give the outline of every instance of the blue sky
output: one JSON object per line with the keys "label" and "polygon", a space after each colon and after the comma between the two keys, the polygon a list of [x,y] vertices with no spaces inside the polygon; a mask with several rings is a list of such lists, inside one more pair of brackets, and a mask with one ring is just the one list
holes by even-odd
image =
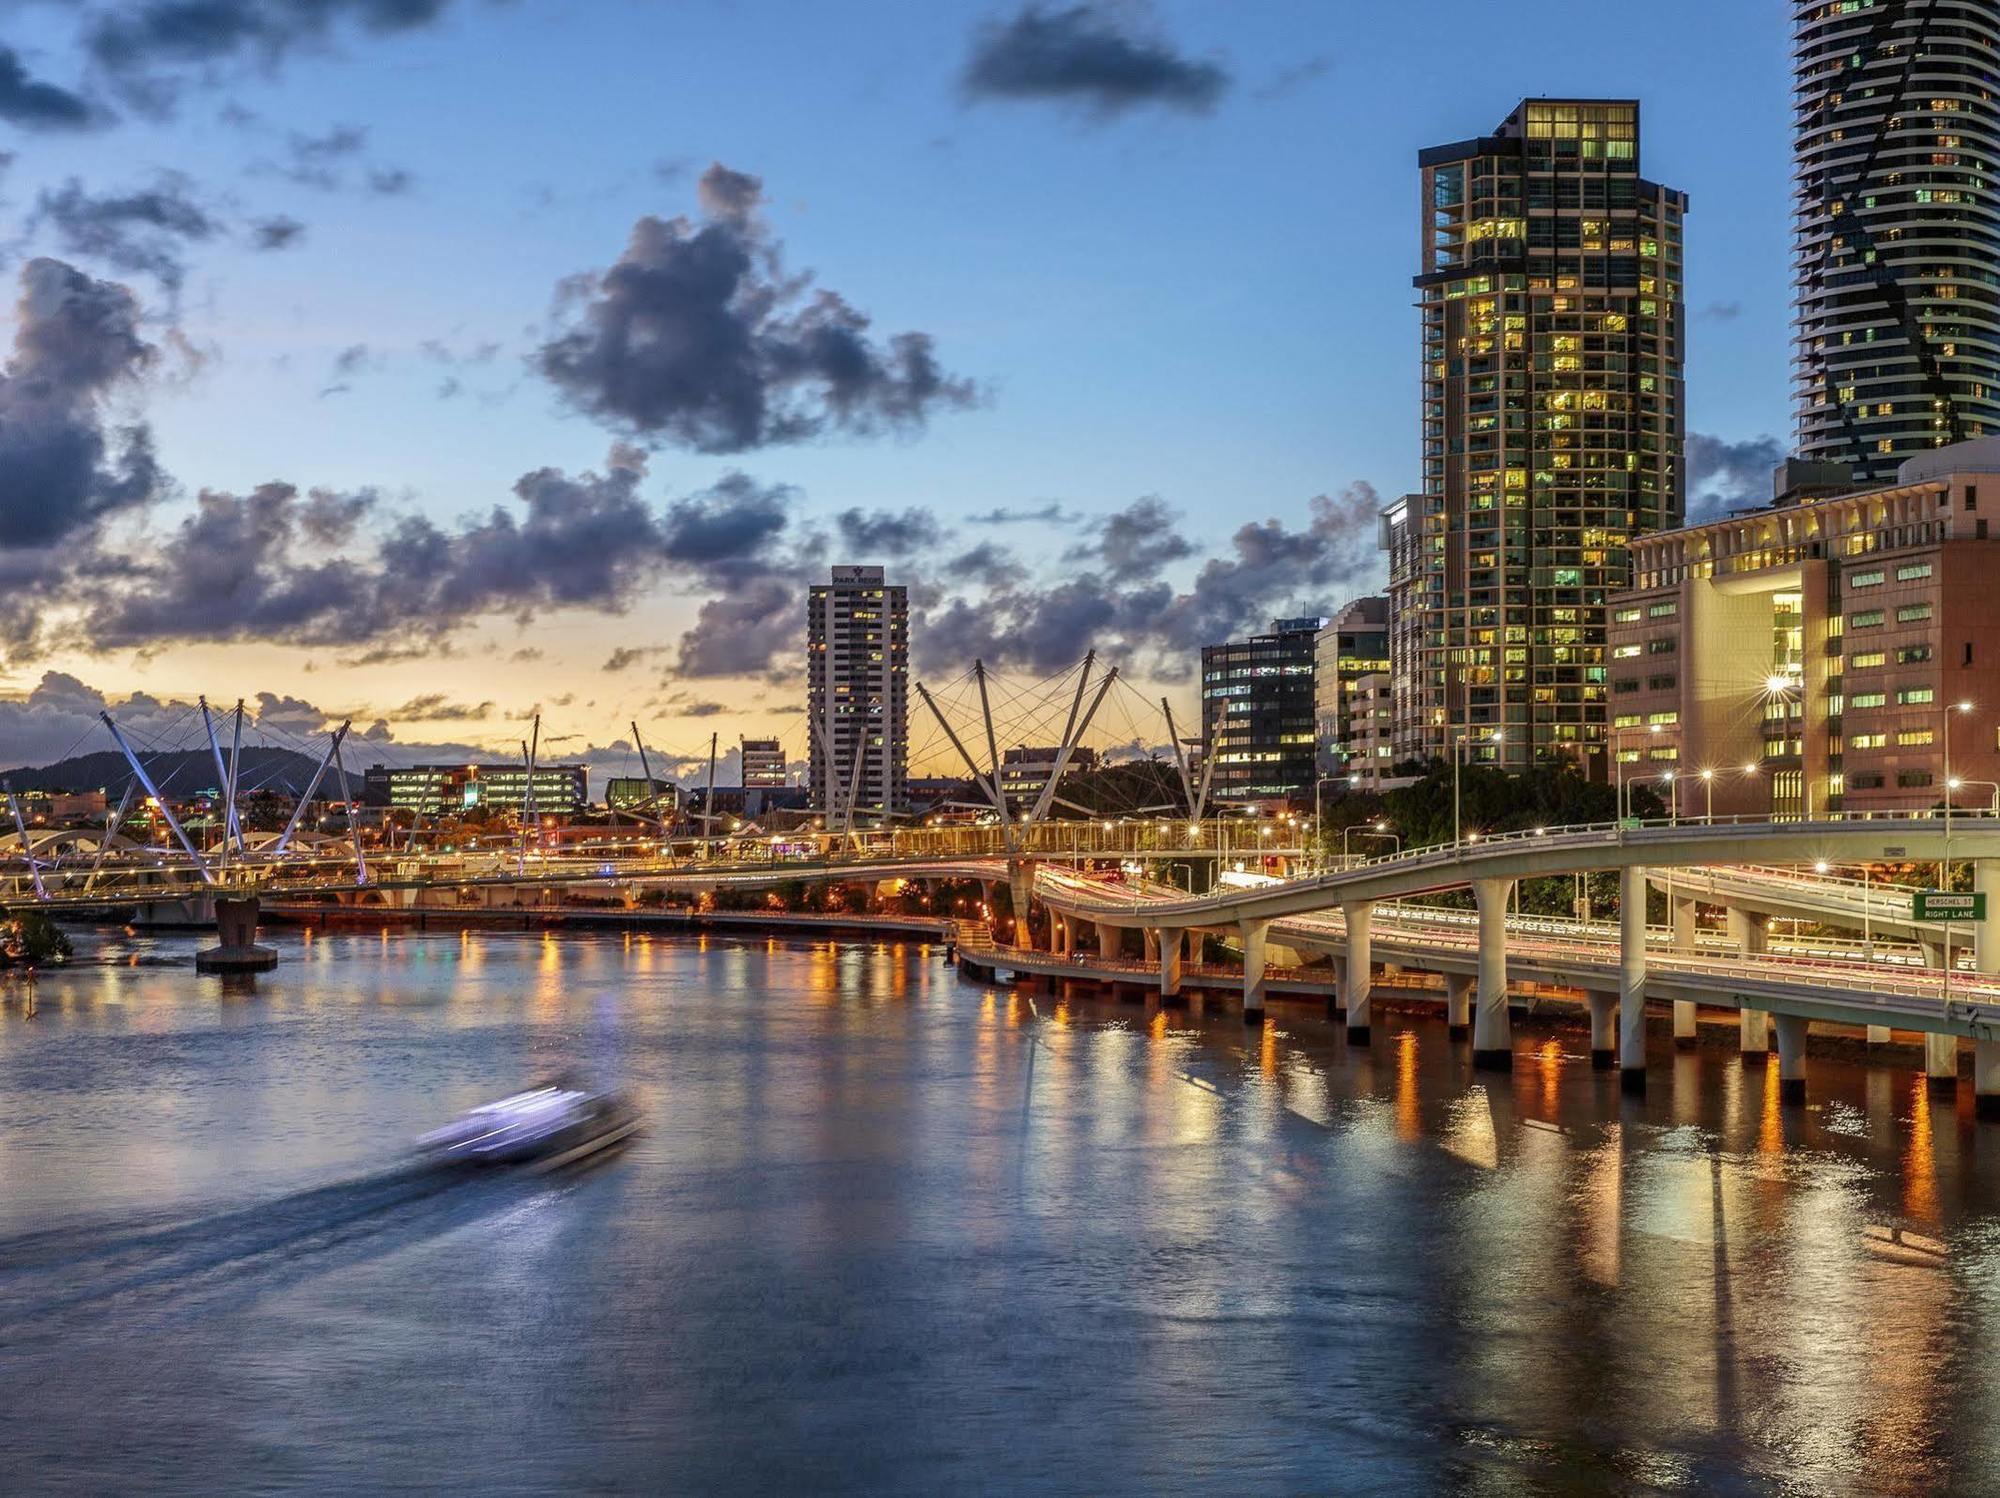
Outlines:
{"label": "blue sky", "polygon": [[[932,410],[919,430],[704,453],[657,441],[640,493],[657,508],[737,473],[786,487],[790,535],[802,536],[846,508],[929,511],[940,534],[892,563],[936,608],[984,596],[949,564],[979,540],[1004,541],[1028,573],[1016,592],[1107,566],[1090,521],[1158,495],[1187,542],[1157,573],[1181,591],[1248,520],[1303,531],[1311,497],[1364,482],[1391,496],[1416,478],[1416,150],[1490,130],[1525,93],[1640,97],[1646,174],[1689,191],[1689,428],[1732,442],[1787,434],[1789,9],[1768,0],[1686,0],[1668,9],[1620,0],[1439,0],[1423,5],[1169,3],[1099,7],[1093,18],[1227,79],[1206,110],[1143,101],[1105,117],[1062,98],[968,98],[960,80],[981,28],[1007,24],[1020,5],[456,0],[431,24],[384,36],[343,23],[273,62],[238,53],[202,70],[175,69],[172,111],[149,117],[84,62],[77,5],[29,2],[0,7],[0,33],[34,76],[100,100],[118,119],[87,131],[6,130],[11,259],[45,253],[133,290],[162,356],[114,398],[120,414],[146,418],[175,491],[110,523],[101,544],[138,550],[172,533],[200,488],[240,495],[264,481],[382,493],[356,544],[391,514],[424,513],[442,527],[502,505],[525,472],[601,470],[616,432],[568,405],[532,359],[559,326],[558,285],[616,262],[641,215],[696,215],[699,176],[713,161],[762,179],[764,229],[785,260],[871,318],[873,337],[920,329],[946,372],[979,382],[976,408]],[[567,693],[571,726],[602,743],[640,713],[669,741],[705,735],[720,701],[724,735],[778,726],[797,692],[781,660],[735,677],[689,677],[675,649],[718,577],[668,568],[618,599],[623,612],[548,606],[453,622],[438,633],[460,661],[441,682],[438,656],[357,666],[367,649],[295,638],[128,638],[60,628],[15,648],[0,684],[22,694],[53,668],[115,695],[280,688],[334,712],[378,715],[405,741],[441,734],[397,707],[432,692],[494,709],[452,727],[470,743],[511,741],[514,714]],[[220,223],[287,215],[306,227],[294,248],[258,253],[241,227],[182,247],[187,273],[177,317],[154,280],[61,248],[36,203],[72,177],[93,194],[131,190],[170,170]],[[1306,597],[1249,596],[1289,585],[1284,573],[1241,572],[1244,607],[1334,604],[1369,581],[1365,546],[1289,580]],[[343,126],[365,130],[365,145],[329,160],[347,185],[331,192],[283,179],[291,135],[320,138]],[[1182,691],[1173,647],[1125,625],[1134,670]],[[1068,526],[978,527],[968,516],[1056,500]],[[368,172],[407,171],[409,190],[385,195],[362,187]],[[623,674],[601,669],[620,644],[657,652]],[[79,583],[50,589],[56,617]]]}

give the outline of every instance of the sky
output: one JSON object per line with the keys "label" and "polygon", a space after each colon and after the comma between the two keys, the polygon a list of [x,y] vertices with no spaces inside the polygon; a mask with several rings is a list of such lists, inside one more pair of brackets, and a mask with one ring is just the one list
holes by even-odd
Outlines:
{"label": "sky", "polygon": [[1169,695],[1192,722],[1198,646],[1379,588],[1374,510],[1417,482],[1417,150],[1490,131],[1527,94],[1638,97],[1645,174],[1687,192],[1691,509],[1757,494],[1788,435],[1789,7],[1765,0],[1427,0],[1427,4],[883,0],[843,5],[732,0],[0,0],[0,240],[8,313],[0,413],[0,764],[43,763],[90,734],[101,704],[163,734],[195,695],[251,701],[303,734],[349,717],[382,758],[516,750],[536,709],[559,751],[613,771],[631,763],[629,721],[678,765],[747,734],[777,733],[803,757],[804,586],[836,562],[880,562],[911,589],[914,676],[941,686],[981,657],[1025,699],[1093,645],[1147,698]]}

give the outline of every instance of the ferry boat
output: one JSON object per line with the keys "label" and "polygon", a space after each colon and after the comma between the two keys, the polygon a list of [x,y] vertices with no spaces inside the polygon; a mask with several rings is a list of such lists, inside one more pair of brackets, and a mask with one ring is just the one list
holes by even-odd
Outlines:
{"label": "ferry boat", "polygon": [[640,1125],[639,1114],[621,1092],[595,1092],[561,1082],[552,1082],[475,1107],[447,1126],[418,1138],[417,1148],[420,1158],[435,1166],[492,1166],[525,1165],[541,1170],[555,1169],[612,1147],[632,1135]]}

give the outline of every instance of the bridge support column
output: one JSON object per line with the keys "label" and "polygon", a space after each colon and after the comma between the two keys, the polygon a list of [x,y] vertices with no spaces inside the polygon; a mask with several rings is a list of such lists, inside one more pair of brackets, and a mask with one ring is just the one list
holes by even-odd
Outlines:
{"label": "bridge support column", "polygon": [[1120,959],[1122,955],[1122,928],[1100,923],[1096,932],[1099,958],[1111,962]]}
{"label": "bridge support column", "polygon": [[[1696,904],[1693,899],[1676,897],[1670,901],[1673,946],[1676,951],[1692,953],[1696,948]],[[1674,1000],[1673,1005],[1674,1040],[1678,1049],[1694,1048],[1698,1040],[1698,1016],[1696,1002],[1689,1000]]]}
{"label": "bridge support column", "polygon": [[1512,1065],[1511,1022],[1507,1006],[1506,912],[1514,881],[1504,879],[1480,879],[1473,884],[1478,911],[1478,988],[1473,1020],[1473,1059],[1476,1069],[1510,1070]]}
{"label": "bridge support column", "polygon": [[1451,973],[1446,975],[1448,1037],[1453,1040],[1462,1040],[1469,1037],[1471,1030],[1471,1002],[1475,979],[1471,975]]}
{"label": "bridge support column", "polygon": [[1172,999],[1180,996],[1182,985],[1183,932],[1179,930],[1160,930],[1152,933],[1158,955],[1159,969],[1159,993],[1162,999]]}
{"label": "bridge support column", "polygon": [[1616,1067],[1618,1058],[1615,1019],[1618,1003],[1618,994],[1594,991],[1588,994],[1591,1029],[1591,1063],[1594,1070],[1609,1071]]}
{"label": "bridge support column", "polygon": [[1958,1041],[1956,1035],[1925,1033],[1924,1040],[1925,1074],[1928,1088],[1934,1092],[1951,1092],[1956,1090],[1958,1075]]}
{"label": "bridge support column", "polygon": [[1356,902],[1342,905],[1347,941],[1344,995],[1346,1002],[1346,1038],[1352,1044],[1367,1045],[1371,1040],[1372,950],[1372,902]]}
{"label": "bridge support column", "polygon": [[1267,960],[1268,921],[1242,921],[1239,925],[1243,954],[1243,1010],[1245,1025],[1261,1025],[1264,1021],[1265,979]]}
{"label": "bridge support column", "polygon": [[1032,915],[1032,897],[1035,880],[1035,865],[1032,860],[1017,859],[1009,861],[1008,880],[1014,915],[1014,939],[1016,944],[1032,950],[1038,946]]}
{"label": "bridge support column", "polygon": [[[1728,933],[1739,956],[1749,958],[1768,949],[1768,916],[1729,907],[1726,912]],[[1769,1015],[1764,1011],[1744,1006],[1739,1009],[1739,1049],[1744,1060],[1761,1059],[1767,1056],[1770,1046]]]}
{"label": "bridge support column", "polygon": [[1809,1021],[1803,1017],[1784,1014],[1772,1015],[1777,1033],[1780,1069],[1780,1103],[1801,1105],[1806,1099],[1805,1054]]}
{"label": "bridge support column", "polygon": [[218,946],[197,951],[195,961],[197,973],[237,973],[267,971],[278,965],[276,949],[256,943],[260,905],[257,896],[216,896],[215,903]]}
{"label": "bridge support column", "polygon": [[1647,870],[1634,865],[1620,870],[1620,895],[1621,967],[1619,1000],[1621,1085],[1628,1092],[1644,1092],[1646,1076],[1646,1036],[1645,993],[1647,972],[1646,923]]}
{"label": "bridge support column", "polygon": [[[1986,896],[1987,917],[1975,925],[1973,937],[1975,967],[1983,975],[2000,972],[2000,861],[1985,859],[1974,861],[1974,889]],[[2000,1041],[1974,1040],[1973,1061],[1976,1093],[1975,1114],[1981,1120],[2000,1120]]]}
{"label": "bridge support column", "polygon": [[1879,1025],[1868,1025],[1866,1029],[1866,1043],[1870,1046],[1890,1044],[1892,1037],[1891,1027]]}

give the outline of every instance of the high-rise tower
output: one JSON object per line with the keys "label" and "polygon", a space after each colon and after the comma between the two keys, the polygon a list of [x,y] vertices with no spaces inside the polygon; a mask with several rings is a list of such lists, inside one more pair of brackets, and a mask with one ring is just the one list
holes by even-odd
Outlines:
{"label": "high-rise tower", "polygon": [[2000,0],[1797,0],[1795,7],[1795,392],[1799,456],[1848,464],[1866,484],[1889,484],[1899,463],[1915,452],[2000,431],[2000,186],[1992,179],[2000,166]]}
{"label": "high-rise tower", "polygon": [[1391,551],[1397,759],[1446,755],[1464,734],[1470,759],[1519,768],[1553,752],[1582,755],[1600,747],[1606,723],[1605,595],[1627,582],[1629,538],[1680,523],[1684,500],[1682,194],[1641,177],[1639,107],[1633,100],[1525,100],[1491,135],[1420,152],[1422,218],[1423,488],[1385,515],[1384,543]]}
{"label": "high-rise tower", "polygon": [[884,569],[871,566],[834,566],[829,584],[811,586],[808,607],[808,720],[810,739],[810,785],[813,808],[826,814],[830,825],[848,819],[851,804],[854,821],[882,820],[902,810],[907,797],[907,593],[905,587],[885,585]]}

